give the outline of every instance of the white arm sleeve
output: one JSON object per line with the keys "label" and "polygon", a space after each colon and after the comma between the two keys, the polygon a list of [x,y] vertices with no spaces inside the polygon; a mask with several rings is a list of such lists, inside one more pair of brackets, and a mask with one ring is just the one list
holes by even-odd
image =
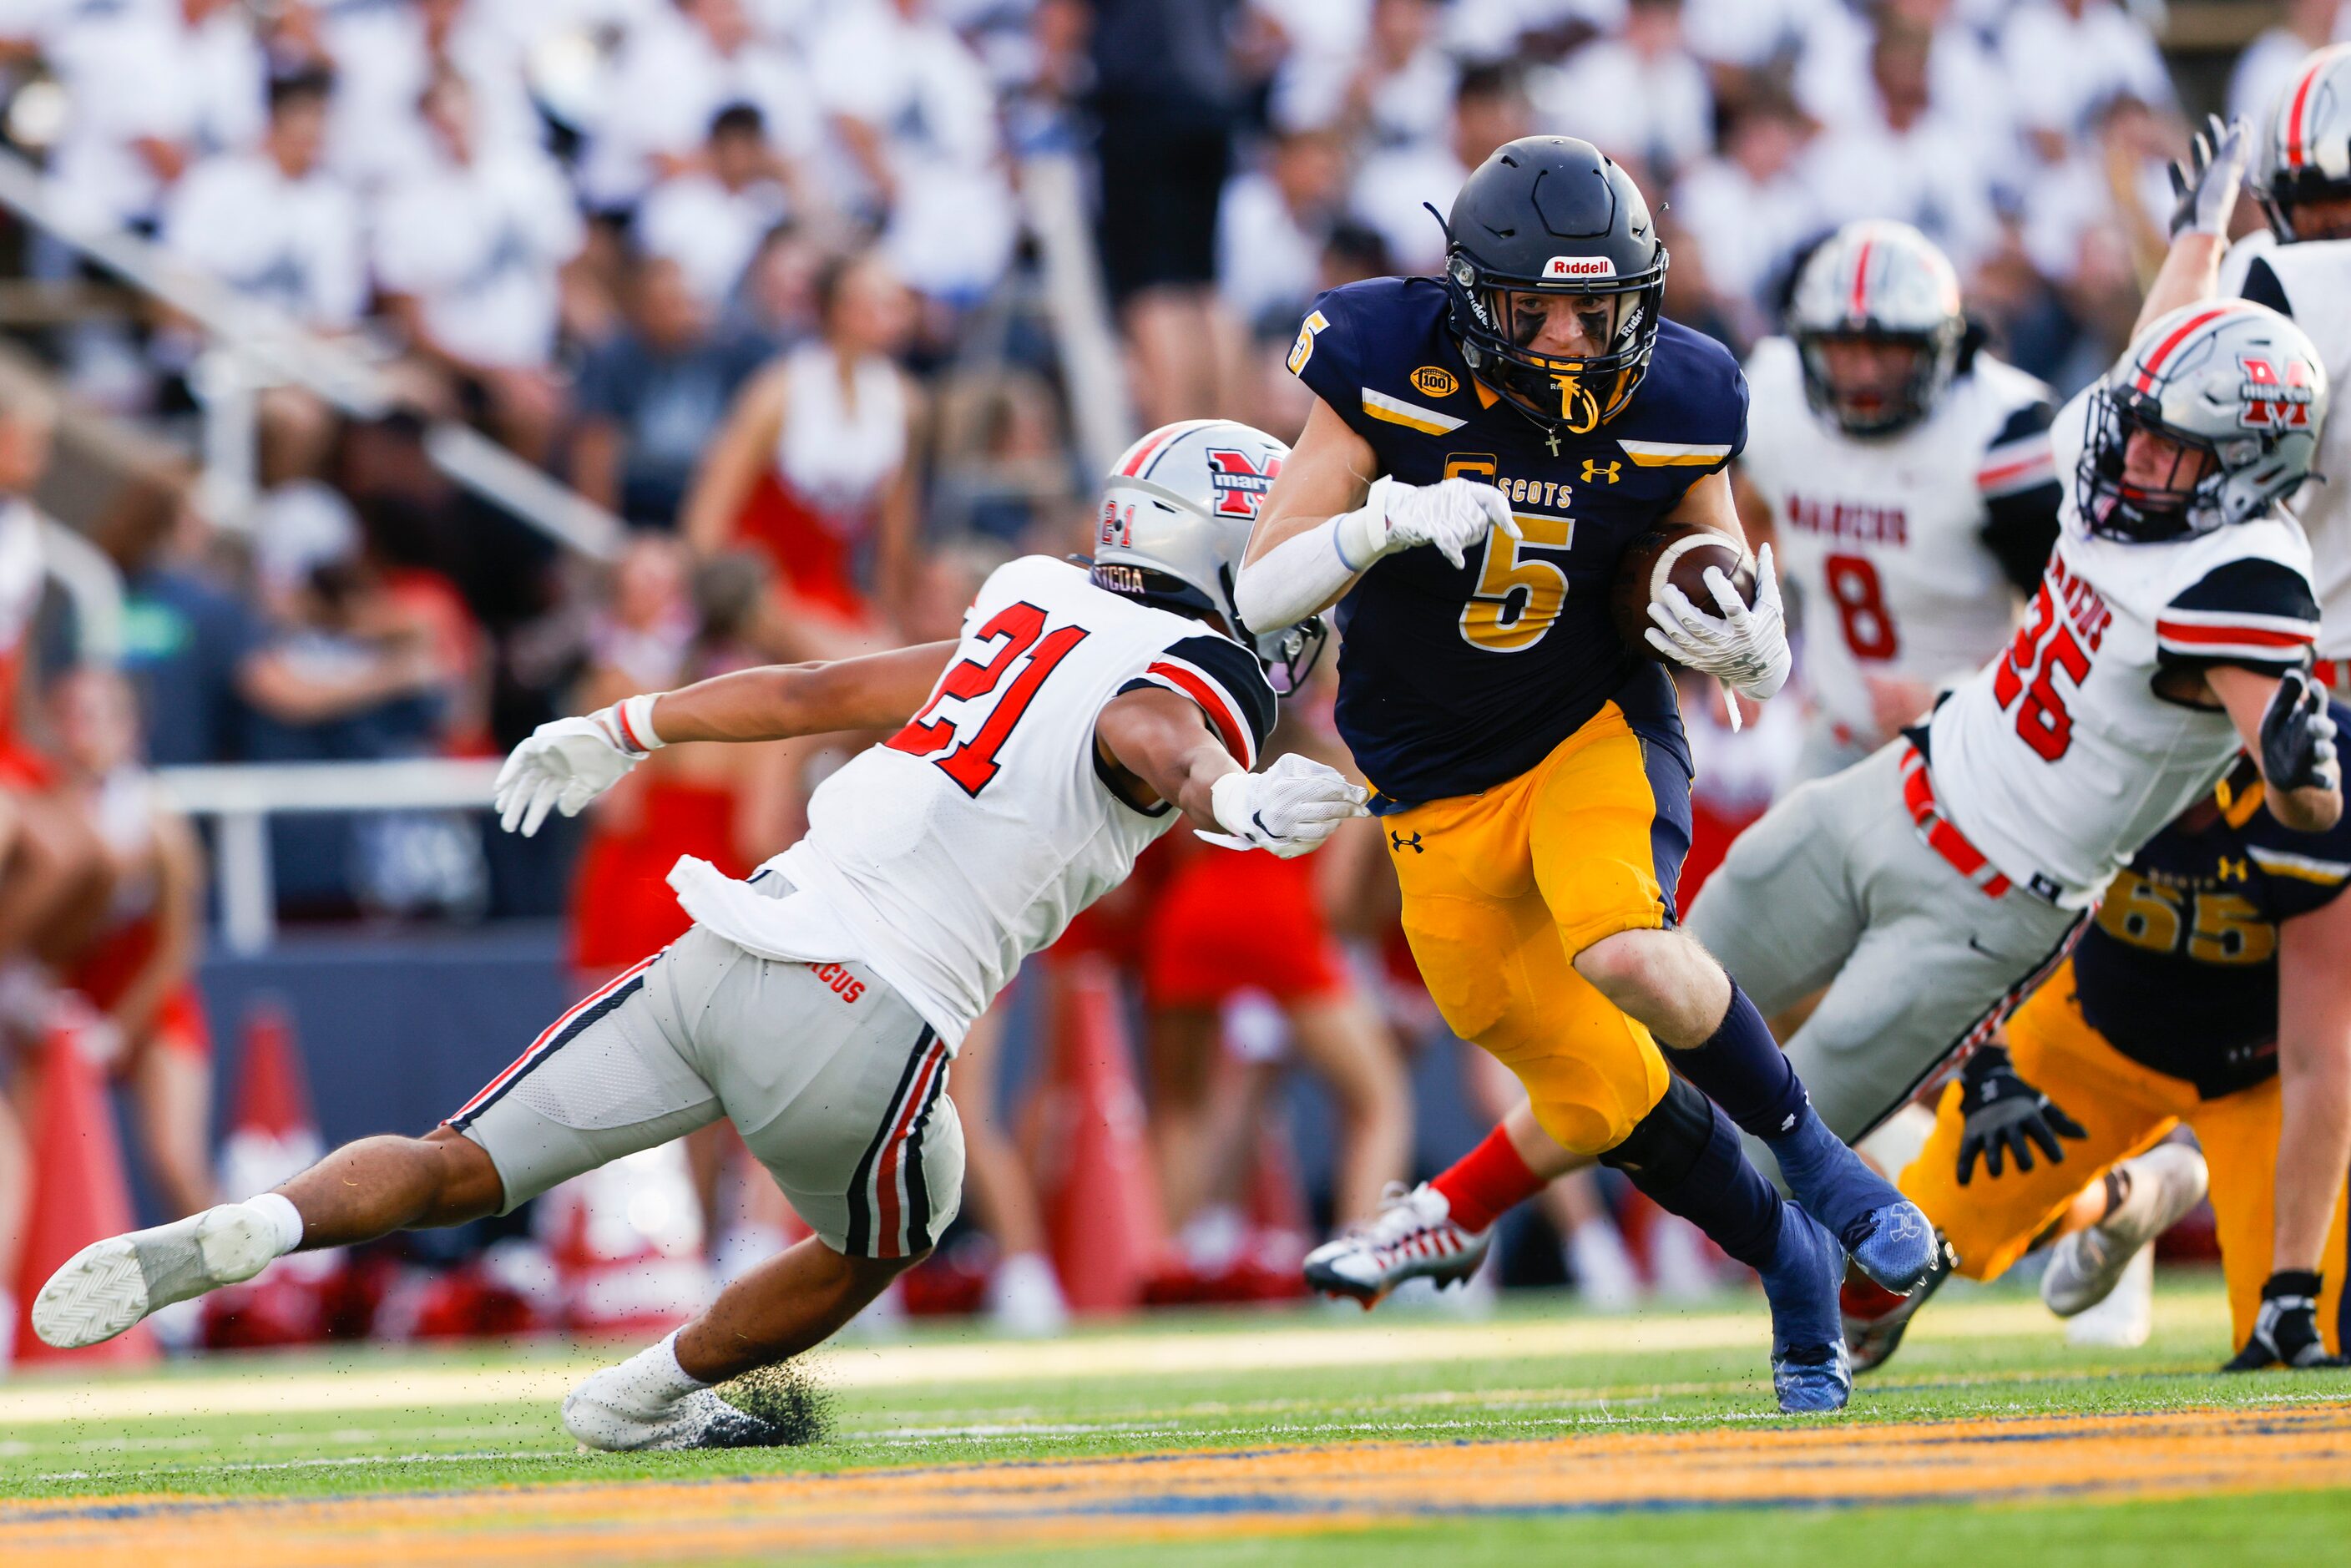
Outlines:
{"label": "white arm sleeve", "polygon": [[1280,543],[1254,562],[1243,566],[1234,585],[1235,605],[1249,628],[1270,630],[1290,625],[1336,602],[1357,576],[1389,549],[1385,525],[1386,492],[1392,482],[1384,476],[1374,481],[1363,509],[1335,516]]}

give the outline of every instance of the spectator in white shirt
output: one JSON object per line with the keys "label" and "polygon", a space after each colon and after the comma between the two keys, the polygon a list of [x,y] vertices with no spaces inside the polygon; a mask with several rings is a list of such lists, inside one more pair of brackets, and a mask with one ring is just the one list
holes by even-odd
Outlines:
{"label": "spectator in white shirt", "polygon": [[1317,288],[1317,271],[1323,241],[1335,220],[1344,191],[1346,147],[1334,131],[1310,129],[1276,137],[1263,168],[1240,172],[1227,183],[1217,224],[1217,288],[1236,318],[1260,336],[1272,335],[1286,342]]}
{"label": "spectator in white shirt", "polygon": [[1938,111],[1931,96],[1932,35],[1912,25],[1882,16],[1870,58],[1875,114],[1825,133],[1813,142],[1803,175],[1823,204],[1823,217],[1831,225],[1866,216],[1899,218],[1918,227],[1946,251],[1963,276],[2000,238],[1976,138],[1959,116]]}
{"label": "spectator in white shirt", "polygon": [[1683,45],[1681,0],[1632,0],[1622,36],[1589,43],[1558,67],[1533,74],[1528,84],[1538,131],[1588,140],[1616,159],[1643,166],[1661,180],[1707,152],[1713,141],[1713,99],[1705,69]]}
{"label": "spectator in white shirt", "polygon": [[2351,34],[2351,6],[2339,0],[2288,0],[2277,23],[2256,37],[2239,56],[2229,80],[2228,114],[2261,127],[2310,53]]}
{"label": "spectator in white shirt", "polygon": [[416,352],[478,390],[501,436],[518,452],[533,459],[543,455],[562,408],[549,369],[559,322],[560,269],[577,256],[586,237],[570,190],[551,161],[531,145],[480,146],[475,135],[471,91],[463,77],[444,73],[428,87],[419,108],[437,143],[434,162],[392,187],[375,214],[374,257],[377,278]]}
{"label": "spectator in white shirt", "polygon": [[948,26],[929,14],[925,0],[874,0],[843,13],[820,35],[812,50],[812,70],[834,140],[846,157],[835,169],[852,176],[841,188],[843,203],[883,222],[882,252],[898,276],[922,294],[964,303],[992,286],[1008,262],[1016,235],[1012,195],[998,164],[999,146],[993,96],[979,62]]}
{"label": "spectator in white shirt", "polygon": [[[2016,131],[2009,90],[2000,62],[1977,29],[1955,15],[1954,0],[1880,0],[1876,15],[1894,18],[1931,34],[1928,72],[1932,103],[1974,132],[1983,167],[1998,170],[2011,165]],[[1874,117],[1869,58],[1876,32],[1872,20],[1839,5],[1823,11],[1813,24],[1792,79],[1797,100],[1809,115],[1825,126],[1838,127]]]}
{"label": "spectator in white shirt", "polygon": [[1839,8],[1839,0],[1689,0],[1684,24],[1692,51],[1725,77],[1762,71],[1778,58],[1794,57],[1802,51],[1814,26],[1829,13]]}
{"label": "spectator in white shirt", "polygon": [[638,207],[634,232],[642,252],[674,262],[703,308],[715,312],[734,296],[747,267],[769,232],[793,215],[795,205],[789,189],[798,182],[794,169],[767,141],[763,116],[756,106],[740,102],[724,108],[713,120],[700,170],[663,182]]}
{"label": "spectator in white shirt", "polygon": [[[463,77],[471,91],[476,141],[486,149],[542,141],[542,126],[525,81],[522,39],[498,19],[499,0],[413,0],[411,4],[344,5],[320,18],[323,43],[335,66],[338,85],[329,142],[329,162],[356,187],[367,193],[423,167],[436,155],[434,138],[416,108],[433,78],[444,72]],[[544,4],[544,0],[527,0],[518,11]]]}
{"label": "spectator in white shirt", "polygon": [[218,155],[201,163],[179,184],[169,204],[162,238],[172,254],[250,299],[275,307],[306,328],[332,334],[355,328],[366,302],[367,282],[359,209],[349,190],[322,166],[331,85],[324,73],[312,72],[278,79],[269,89],[267,135],[257,152]]}
{"label": "spectator in white shirt", "polygon": [[1518,73],[1509,67],[1486,66],[1464,71],[1455,93],[1451,135],[1442,145],[1397,148],[1365,160],[1356,176],[1350,203],[1353,216],[1380,235],[1401,271],[1433,274],[1443,266],[1447,241],[1441,225],[1424,207],[1424,203],[1447,214],[1467,175],[1501,145],[1529,132],[1529,108]]}
{"label": "spectator in white shirt", "polygon": [[89,9],[61,19],[49,33],[47,55],[67,94],[68,111],[51,160],[51,186],[74,219],[100,226],[145,225],[158,218],[165,193],[195,159],[251,147],[262,135],[266,65],[244,8],[233,0],[146,0],[143,4]]}
{"label": "spectator in white shirt", "polygon": [[2001,53],[2022,129],[2045,163],[2060,162],[2071,148],[2089,141],[2095,118],[2116,96],[2126,94],[2160,110],[2175,106],[2176,99],[2167,68],[2146,26],[2108,0],[2024,0],[2009,16],[2001,33]]}
{"label": "spectator in white shirt", "polygon": [[1437,6],[1429,0],[1373,0],[1361,50],[1342,53],[1325,47],[1300,51],[1277,80],[1272,107],[1274,120],[1283,128],[1332,128],[1369,151],[1441,142],[1447,130],[1447,109],[1458,68],[1435,38]]}
{"label": "spectator in white shirt", "polygon": [[1802,156],[1815,129],[1791,99],[1764,93],[1748,100],[1726,132],[1724,155],[1702,162],[1686,172],[1675,190],[1672,209],[1679,225],[1692,235],[1705,258],[1715,308],[1748,341],[1771,329],[1772,299],[1793,254],[1827,226],[1813,191],[1802,177]]}
{"label": "spectator in white shirt", "polygon": [[[742,0],[679,0],[632,26],[612,73],[603,120],[596,129],[580,171],[581,190],[592,206],[615,213],[632,208],[657,181],[690,171],[717,112],[731,103],[748,102],[760,110],[768,140],[790,158],[805,158],[814,148],[820,134],[817,90],[795,53],[758,35]],[[883,68],[884,61],[857,61],[852,73]]]}

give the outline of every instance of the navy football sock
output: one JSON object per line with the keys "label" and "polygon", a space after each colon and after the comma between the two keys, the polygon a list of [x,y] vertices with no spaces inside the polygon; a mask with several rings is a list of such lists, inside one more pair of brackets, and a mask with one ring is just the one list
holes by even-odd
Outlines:
{"label": "navy football sock", "polygon": [[1809,1103],[1805,1090],[1757,1008],[1733,979],[1729,1009],[1714,1034],[1700,1045],[1687,1050],[1668,1048],[1667,1055],[1672,1066],[1718,1104],[1740,1129],[1767,1141],[1785,1135],[1802,1123]]}
{"label": "navy football sock", "polygon": [[1688,1082],[1675,1077],[1665,1096],[1620,1145],[1600,1156],[1601,1162],[1624,1171],[1634,1186],[1666,1210],[1692,1221],[1731,1258],[1760,1270],[1771,1261],[1777,1249],[1783,1209],[1779,1195],[1745,1156],[1738,1133],[1718,1107]]}

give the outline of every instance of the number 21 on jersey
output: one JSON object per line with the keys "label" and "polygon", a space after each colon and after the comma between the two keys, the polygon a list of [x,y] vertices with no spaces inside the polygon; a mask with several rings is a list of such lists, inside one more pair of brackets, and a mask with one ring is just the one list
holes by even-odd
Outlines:
{"label": "number 21 on jersey", "polygon": [[[1024,601],[1007,606],[980,628],[977,642],[1005,641],[985,662],[966,658],[948,669],[929,703],[886,746],[914,757],[930,758],[970,796],[977,797],[1001,770],[998,756],[1056,665],[1090,634],[1083,626],[1067,625],[1046,633],[1047,612]],[[949,697],[965,704],[957,718],[934,717],[936,708]]]}

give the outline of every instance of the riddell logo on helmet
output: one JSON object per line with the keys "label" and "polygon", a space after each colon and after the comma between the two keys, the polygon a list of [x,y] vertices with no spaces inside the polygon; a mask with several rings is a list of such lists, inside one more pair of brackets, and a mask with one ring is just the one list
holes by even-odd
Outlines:
{"label": "riddell logo on helmet", "polygon": [[1604,256],[1583,257],[1567,256],[1553,256],[1546,263],[1542,276],[1546,279],[1612,278],[1616,276],[1616,269],[1612,258]]}

